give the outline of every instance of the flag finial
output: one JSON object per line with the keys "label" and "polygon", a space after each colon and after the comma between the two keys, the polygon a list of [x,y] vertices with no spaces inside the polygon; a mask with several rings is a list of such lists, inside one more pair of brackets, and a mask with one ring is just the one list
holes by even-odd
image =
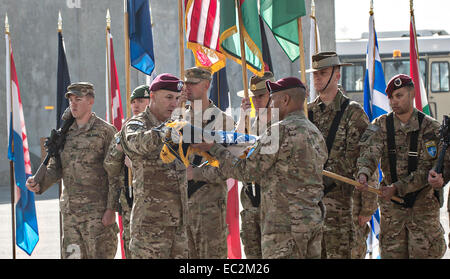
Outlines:
{"label": "flag finial", "polygon": [[311,16],[314,17],[315,17],[315,1],[313,0],[311,0]]}
{"label": "flag finial", "polygon": [[5,33],[8,34],[9,34],[9,23],[7,13],[5,15]]}
{"label": "flag finial", "polygon": [[61,13],[59,10],[58,17],[58,32],[62,32],[62,18]]}
{"label": "flag finial", "polygon": [[369,14],[372,15],[373,15],[373,0],[371,0],[370,3],[370,9]]}
{"label": "flag finial", "polygon": [[410,0],[410,11],[412,15],[413,13],[413,0]]}
{"label": "flag finial", "polygon": [[111,24],[111,18],[109,9],[107,9],[106,20],[107,25],[107,29],[110,30]]}

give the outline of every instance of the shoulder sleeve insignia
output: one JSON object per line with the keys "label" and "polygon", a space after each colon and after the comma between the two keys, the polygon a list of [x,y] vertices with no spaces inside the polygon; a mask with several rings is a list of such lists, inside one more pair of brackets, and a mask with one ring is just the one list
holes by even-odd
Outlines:
{"label": "shoulder sleeve insignia", "polygon": [[433,158],[436,158],[437,154],[437,147],[435,141],[428,141],[424,143],[428,154]]}
{"label": "shoulder sleeve insignia", "polygon": [[373,124],[369,124],[366,130],[363,134],[360,139],[360,142],[366,142],[371,136],[377,132],[380,128],[379,126]]}

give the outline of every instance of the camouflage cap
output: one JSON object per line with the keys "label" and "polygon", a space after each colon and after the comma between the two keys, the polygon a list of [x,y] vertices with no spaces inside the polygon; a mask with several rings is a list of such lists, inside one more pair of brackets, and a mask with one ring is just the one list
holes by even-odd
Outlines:
{"label": "camouflage cap", "polygon": [[335,66],[347,66],[354,65],[351,63],[342,63],[339,58],[339,57],[336,52],[320,52],[312,56],[312,68],[305,71],[307,73],[309,73],[321,70],[327,68]]}
{"label": "camouflage cap", "polygon": [[94,85],[92,83],[88,82],[78,82],[70,84],[67,88],[67,91],[64,97],[68,99],[71,94],[75,95],[80,97],[88,95],[93,95],[91,96],[95,97]]}
{"label": "camouflage cap", "polygon": [[[272,72],[268,71],[263,73],[265,74],[261,77],[260,77],[256,75],[251,77],[249,84],[250,93],[249,91],[248,93],[249,97],[252,97],[264,94],[268,92],[266,88],[266,81],[269,80],[273,82],[275,82],[274,76]],[[242,90],[237,92],[238,97],[244,97],[244,90]]]}
{"label": "camouflage cap", "polygon": [[134,99],[141,98],[150,98],[150,89],[148,85],[140,85],[134,89],[130,97],[130,101],[131,103]]}
{"label": "camouflage cap", "polygon": [[194,67],[185,70],[185,77],[184,82],[187,83],[198,83],[203,80],[206,80],[211,81],[212,79],[212,74],[209,70],[202,68],[198,67]]}

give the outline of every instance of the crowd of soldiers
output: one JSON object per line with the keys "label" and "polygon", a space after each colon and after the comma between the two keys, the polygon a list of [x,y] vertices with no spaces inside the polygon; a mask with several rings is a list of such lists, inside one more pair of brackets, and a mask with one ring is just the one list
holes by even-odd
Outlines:
{"label": "crowd of soldiers", "polygon": [[[439,210],[443,203],[443,188],[450,178],[450,157],[447,151],[443,174],[433,170],[441,147],[438,122],[414,108],[414,84],[409,76],[397,75],[390,80],[386,89],[392,112],[376,118],[371,124],[361,105],[349,99],[339,84],[341,67],[345,66],[335,52],[321,52],[312,57],[313,82],[319,96],[305,107],[308,89],[298,78],[290,77],[275,80],[271,72],[251,77],[249,98],[242,93],[241,114],[238,122],[215,106],[208,96],[212,75],[208,70],[197,67],[187,69],[182,80],[170,74],[159,74],[151,84],[137,87],[131,94],[132,115],[119,131],[92,112],[95,97],[94,86],[86,81],[69,85],[65,97],[69,99],[71,115],[76,119],[69,129],[60,158],[51,158],[45,178],[39,184],[31,176],[26,183],[28,190],[41,194],[61,178],[64,188],[60,201],[63,224],[62,258],[115,258],[118,228],[115,219],[116,211],[123,217],[124,230],[123,237],[126,258],[139,259],[176,258],[227,258],[227,178],[242,180],[241,203],[241,237],[246,257],[253,259],[284,258],[365,259],[370,218],[380,206],[380,258],[441,258],[447,250]],[[208,153],[219,162],[219,167],[210,166],[201,155],[190,156],[189,167],[178,159],[166,164],[160,157],[165,135],[160,128],[169,120],[181,117],[193,126],[208,130],[234,131],[256,135],[258,139],[247,156],[237,156],[221,143],[202,141],[191,143],[192,148]],[[356,187],[323,175],[323,169],[358,181],[360,186]],[[246,124],[251,106],[250,97],[257,114]],[[392,202],[393,196],[405,199],[403,204]],[[379,196],[368,188],[379,188]],[[380,183],[378,167],[381,167],[382,178]],[[189,101],[188,106],[179,106]]]}

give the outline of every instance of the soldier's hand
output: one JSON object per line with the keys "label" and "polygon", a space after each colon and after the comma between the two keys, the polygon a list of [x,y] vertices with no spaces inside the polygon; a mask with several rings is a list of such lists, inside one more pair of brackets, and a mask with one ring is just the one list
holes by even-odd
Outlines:
{"label": "soldier's hand", "polygon": [[442,174],[437,174],[435,170],[431,169],[429,172],[428,178],[428,182],[434,189],[438,189],[443,187],[444,183],[443,179]]}
{"label": "soldier's hand", "polygon": [[201,151],[205,151],[206,152],[210,150],[215,143],[208,143],[202,142],[204,143],[192,144],[191,145],[192,147],[197,149]]}
{"label": "soldier's hand", "polygon": [[368,185],[367,179],[368,181],[368,179],[366,175],[364,174],[360,174],[358,178],[358,182],[360,183],[360,186],[355,186],[358,190],[363,191],[367,191],[369,186]]}
{"label": "soldier's hand", "polygon": [[113,224],[114,222],[115,224],[115,211],[111,210],[112,209],[107,209],[104,214],[102,218],[102,223],[104,226],[108,226]]}
{"label": "soldier's hand", "polygon": [[125,156],[125,164],[128,168],[132,168],[132,163],[128,156]]}
{"label": "soldier's hand", "polygon": [[358,222],[361,227],[363,227],[366,223],[370,221],[371,217],[372,216],[358,216]]}
{"label": "soldier's hand", "polygon": [[251,109],[251,103],[249,98],[243,98],[241,102],[241,113],[245,113],[247,110]]}
{"label": "soldier's hand", "polygon": [[192,180],[193,178],[193,168],[192,166],[188,166],[188,168],[186,170],[187,180]]}
{"label": "soldier's hand", "polygon": [[40,187],[38,183],[35,182],[34,177],[35,176],[32,176],[27,179],[26,184],[27,189],[33,192],[35,192],[35,193],[40,191]]}
{"label": "soldier's hand", "polygon": [[181,92],[179,99],[178,97],[177,107],[181,106],[180,105],[184,103],[184,104],[186,103],[188,99],[187,98],[187,93],[185,89],[185,87],[184,87]]}
{"label": "soldier's hand", "polygon": [[394,196],[396,192],[396,187],[392,184],[388,186],[382,186],[381,188],[382,194],[381,196],[384,200],[389,201],[391,200],[392,196]]}

